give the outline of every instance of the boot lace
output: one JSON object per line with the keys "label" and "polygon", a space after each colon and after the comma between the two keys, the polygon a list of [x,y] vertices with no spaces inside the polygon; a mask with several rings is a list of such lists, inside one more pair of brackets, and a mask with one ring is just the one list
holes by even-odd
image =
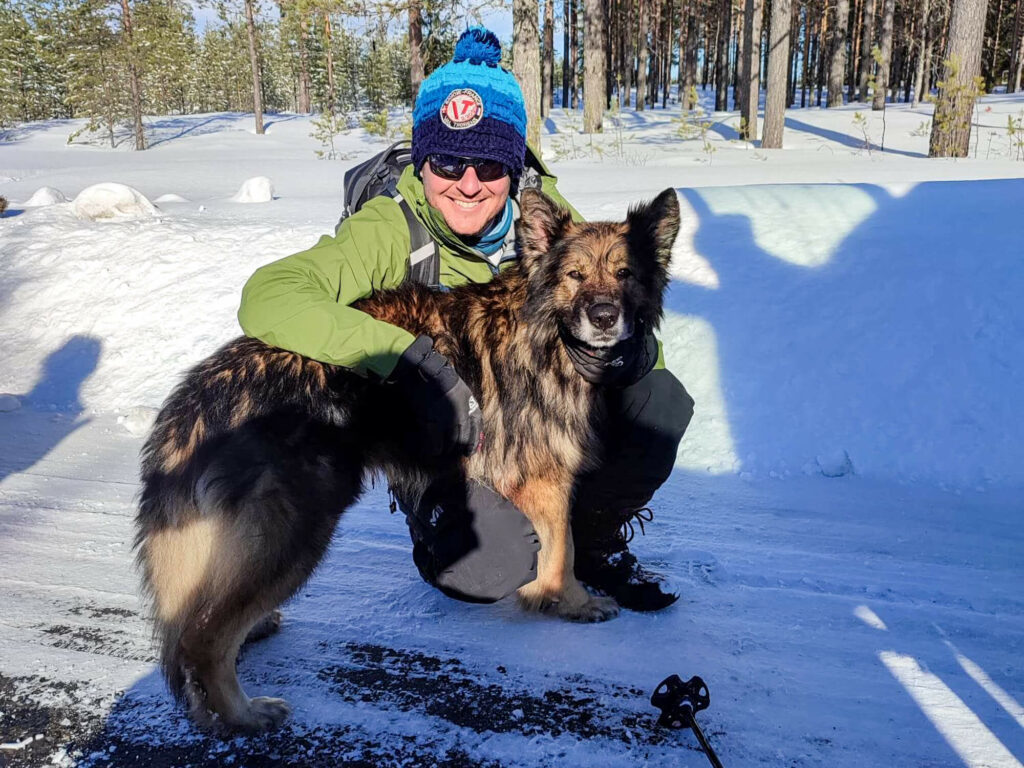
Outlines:
{"label": "boot lace", "polygon": [[632,541],[635,535],[634,522],[640,529],[641,535],[645,535],[645,524],[653,521],[653,511],[648,507],[641,507],[631,512],[621,525],[619,531],[626,544]]}

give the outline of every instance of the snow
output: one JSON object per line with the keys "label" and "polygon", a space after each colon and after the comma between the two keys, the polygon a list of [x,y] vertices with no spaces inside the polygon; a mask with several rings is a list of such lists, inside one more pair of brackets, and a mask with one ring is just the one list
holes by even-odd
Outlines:
{"label": "snow", "polygon": [[268,178],[264,176],[260,176],[245,180],[236,194],[231,198],[234,202],[243,203],[263,203],[273,201],[274,193],[273,182]]}
{"label": "snow", "polygon": [[[683,598],[667,611],[583,627],[520,613],[510,601],[480,607],[450,601],[418,580],[404,523],[378,485],[344,516],[325,565],[287,606],[281,633],[244,651],[239,670],[250,693],[287,697],[295,712],[286,730],[269,737],[221,740],[196,733],[161,687],[131,554],[138,451],[157,409],[183,370],[238,333],[235,317],[241,285],[257,266],[311,245],[337,222],[343,171],[386,145],[357,131],[336,138],[343,163],[316,160],[307,116],[271,115],[266,136],[253,135],[250,116],[230,113],[150,119],[151,151],[136,153],[65,142],[80,121],[48,121],[0,142],[0,193],[13,203],[0,224],[0,740],[24,746],[1,754],[12,765],[289,764],[630,765],[704,765],[690,733],[658,731],[648,695],[670,673],[706,679],[713,704],[697,717],[726,766],[1020,766],[1024,755],[1023,433],[1018,395],[1024,388],[1024,288],[1018,220],[1024,193],[1024,164],[1010,160],[1005,117],[1024,111],[1024,97],[999,95],[982,99],[971,159],[926,160],[928,106],[889,105],[882,153],[880,117],[862,105],[788,112],[785,150],[769,151],[736,140],[737,113],[712,114],[709,145],[676,137],[675,109],[624,113],[593,149],[573,118],[557,111],[545,126],[544,146],[564,194],[588,218],[620,218],[630,203],[676,187],[685,213],[661,333],[668,363],[698,402],[673,475],[654,500],[655,520],[631,546],[643,562],[666,575]],[[852,120],[864,113],[872,149]],[[243,196],[268,205],[234,205]]]}
{"label": "snow", "polygon": [[24,203],[24,207],[42,207],[67,202],[67,198],[61,191],[48,186],[44,186],[35,191],[28,200]]}
{"label": "snow", "polygon": [[96,222],[124,221],[152,216],[157,213],[157,208],[139,191],[126,185],[107,182],[90,186],[79,193],[72,203],[72,210],[79,219]]}

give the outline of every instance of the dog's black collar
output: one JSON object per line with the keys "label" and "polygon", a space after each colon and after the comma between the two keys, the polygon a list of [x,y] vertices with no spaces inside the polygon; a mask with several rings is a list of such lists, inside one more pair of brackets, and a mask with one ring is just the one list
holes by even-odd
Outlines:
{"label": "dog's black collar", "polygon": [[638,321],[631,337],[606,348],[594,348],[577,339],[560,324],[559,334],[568,356],[576,370],[586,381],[597,385],[623,387],[635,383],[652,369],[657,361],[657,342],[647,328]]}

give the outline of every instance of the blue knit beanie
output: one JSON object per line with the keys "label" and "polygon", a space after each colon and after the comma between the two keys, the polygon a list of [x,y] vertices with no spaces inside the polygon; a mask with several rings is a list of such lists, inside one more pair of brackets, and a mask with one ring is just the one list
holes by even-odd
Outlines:
{"label": "blue knit beanie", "polygon": [[437,69],[421,83],[413,114],[412,161],[418,172],[429,154],[438,153],[500,161],[509,167],[514,194],[525,162],[526,113],[521,89],[514,75],[500,66],[501,45],[494,33],[480,26],[469,29],[461,35],[456,45],[452,61]]}

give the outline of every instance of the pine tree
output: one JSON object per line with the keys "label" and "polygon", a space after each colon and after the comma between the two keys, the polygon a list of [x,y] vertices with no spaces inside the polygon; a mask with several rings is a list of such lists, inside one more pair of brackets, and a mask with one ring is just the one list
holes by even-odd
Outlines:
{"label": "pine tree", "polygon": [[112,148],[118,143],[117,127],[132,116],[124,51],[114,27],[113,7],[107,0],[86,0],[72,10],[68,17],[69,63],[68,100],[76,117],[87,117],[87,123],[79,133],[101,132]]}

